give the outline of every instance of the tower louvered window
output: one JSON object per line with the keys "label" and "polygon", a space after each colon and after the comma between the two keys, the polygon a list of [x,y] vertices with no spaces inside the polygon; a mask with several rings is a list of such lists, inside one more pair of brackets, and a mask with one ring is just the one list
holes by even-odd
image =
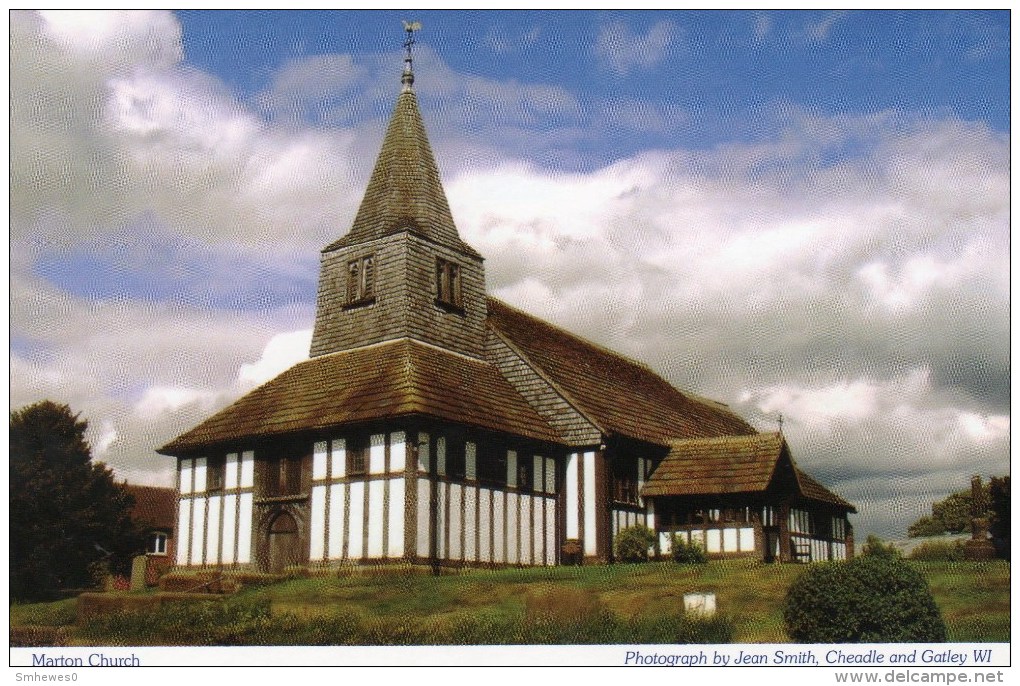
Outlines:
{"label": "tower louvered window", "polygon": [[348,262],[346,290],[346,307],[365,305],[374,302],[375,295],[374,278],[374,256],[370,255]]}
{"label": "tower louvered window", "polygon": [[436,303],[446,308],[457,310],[463,310],[460,265],[442,258],[437,258],[436,269]]}

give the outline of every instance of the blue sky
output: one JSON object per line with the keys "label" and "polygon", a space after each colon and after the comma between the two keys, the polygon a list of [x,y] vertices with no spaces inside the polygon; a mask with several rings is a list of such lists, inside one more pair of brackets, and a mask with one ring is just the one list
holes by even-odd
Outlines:
{"label": "blue sky", "polygon": [[14,408],[45,398],[68,403],[90,421],[94,453],[134,482],[172,484],[171,463],[153,449],[307,354],[321,248],[348,231],[400,85],[402,18],[424,23],[415,51],[416,89],[459,232],[484,255],[489,293],[651,365],[676,385],[728,403],[762,430],[774,430],[780,412],[795,457],[803,467],[858,505],[857,529],[895,537],[934,500],[966,485],[971,474],[1004,474],[1009,466],[1009,16],[1007,12],[155,12],[12,13],[11,22],[11,400]]}

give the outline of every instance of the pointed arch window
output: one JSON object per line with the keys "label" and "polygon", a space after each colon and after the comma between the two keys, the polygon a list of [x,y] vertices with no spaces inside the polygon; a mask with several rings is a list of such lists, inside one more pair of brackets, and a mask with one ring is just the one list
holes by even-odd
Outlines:
{"label": "pointed arch window", "polygon": [[373,303],[375,299],[375,280],[374,255],[368,255],[349,262],[347,267],[346,290],[346,300],[345,307],[356,307]]}

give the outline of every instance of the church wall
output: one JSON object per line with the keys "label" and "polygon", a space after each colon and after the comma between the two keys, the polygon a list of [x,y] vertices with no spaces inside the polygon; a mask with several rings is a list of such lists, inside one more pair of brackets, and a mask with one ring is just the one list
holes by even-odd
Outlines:
{"label": "church wall", "polygon": [[254,484],[253,475],[254,451],[227,453],[222,466],[223,478],[219,483],[209,484],[209,459],[205,457],[181,459],[178,464],[178,489],[180,494],[178,514],[176,562],[178,566],[246,565],[252,562],[252,508]]}

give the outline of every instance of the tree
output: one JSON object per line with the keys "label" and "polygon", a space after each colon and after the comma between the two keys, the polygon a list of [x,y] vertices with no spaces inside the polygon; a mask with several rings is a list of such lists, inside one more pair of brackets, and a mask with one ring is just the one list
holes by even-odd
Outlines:
{"label": "tree", "polygon": [[85,438],[87,423],[65,405],[43,401],[10,413],[10,591],[12,600],[34,600],[52,598],[62,590],[85,587],[90,583],[90,564],[104,562],[116,567],[125,565],[143,545],[143,538],[129,517],[133,499],[114,479],[112,471],[101,463],[92,461],[90,447]]}
{"label": "tree", "polygon": [[[913,537],[935,536],[950,533],[955,534],[969,532],[971,528],[972,513],[971,509],[973,500],[971,490],[967,489],[952,494],[943,500],[933,503],[931,516],[923,516],[911,525],[907,530],[908,536]],[[985,485],[986,495],[985,500],[988,501],[988,485]]]}

